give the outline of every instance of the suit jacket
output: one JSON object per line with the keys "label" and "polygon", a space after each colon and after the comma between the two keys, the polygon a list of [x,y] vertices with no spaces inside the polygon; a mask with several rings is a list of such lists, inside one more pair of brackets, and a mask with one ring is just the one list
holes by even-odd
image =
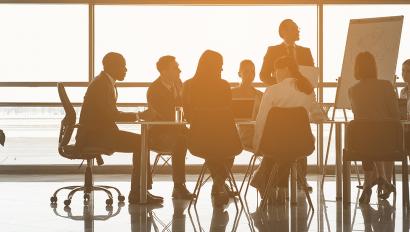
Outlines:
{"label": "suit jacket", "polygon": [[136,113],[129,113],[118,111],[116,104],[116,89],[112,84],[108,76],[103,71],[99,75],[92,80],[87,89],[81,111],[80,118],[80,127],[77,132],[76,141],[76,146],[98,146],[113,149],[115,144],[115,139],[119,131],[116,122],[122,121],[127,122],[136,121]]}
{"label": "suit jacket", "polygon": [[[276,84],[275,70],[274,65],[276,60],[281,57],[288,55],[288,49],[287,44],[283,43],[278,45],[269,47],[265,55],[262,67],[260,73],[260,80],[267,85],[271,85]],[[299,65],[314,66],[314,61],[310,49],[306,47],[295,45],[296,60]]]}
{"label": "suit jacket", "polygon": [[366,79],[360,81],[349,89],[349,92],[348,92],[354,117],[356,119],[383,120],[399,120],[400,118],[397,96],[392,85],[389,81],[384,80],[370,79]]}
{"label": "suit jacket", "polygon": [[[170,121],[175,121],[175,106],[182,106],[182,82],[180,82],[175,86],[177,94],[175,97],[173,92],[164,85],[158,77],[149,87],[147,93],[147,98],[149,118],[143,118],[147,120]],[[172,134],[182,132],[183,134],[184,126],[164,126],[151,126],[149,131],[150,135],[154,139],[163,134]]]}

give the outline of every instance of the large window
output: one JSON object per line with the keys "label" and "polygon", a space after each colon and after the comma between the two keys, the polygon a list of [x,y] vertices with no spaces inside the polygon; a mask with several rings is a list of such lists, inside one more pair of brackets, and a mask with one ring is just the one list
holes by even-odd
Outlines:
{"label": "large window", "polygon": [[33,4],[25,5],[8,5],[2,4],[0,8],[0,46],[1,82],[25,82],[48,81],[88,81],[88,9],[87,5],[37,5]]}
{"label": "large window", "polygon": [[316,5],[307,5],[287,6],[281,5],[259,6],[125,6],[106,6],[96,6],[95,13],[95,27],[96,73],[101,69],[101,59],[108,51],[117,51],[123,54],[127,61],[128,70],[126,81],[139,82],[151,82],[159,76],[155,64],[159,57],[168,54],[174,55],[179,63],[182,72],[180,77],[184,80],[191,78],[195,72],[199,56],[207,49],[212,49],[221,53],[224,57],[223,78],[231,82],[238,82],[237,74],[240,61],[244,59],[252,59],[256,65],[257,81],[259,81],[258,74],[268,46],[282,42],[278,32],[278,25],[283,19],[290,18],[297,23],[301,31],[301,39],[300,44],[311,48],[313,55],[316,61],[317,34]]}
{"label": "large window", "polygon": [[[300,39],[299,44],[310,48],[317,67],[318,17],[317,5],[306,5],[239,5],[235,6],[223,5],[206,6],[172,5],[95,5],[94,20],[95,76],[102,70],[101,59],[108,51],[121,52],[126,58],[128,71],[125,82],[151,82],[159,76],[155,64],[159,57],[169,54],[176,57],[182,71],[181,78],[185,80],[193,76],[201,53],[207,49],[214,49],[224,56],[223,78],[231,82],[239,82],[237,75],[239,63],[242,59],[252,59],[256,67],[256,81],[260,82],[258,75],[267,47],[281,42],[278,32],[279,23],[286,18],[292,18],[300,27]],[[83,82],[88,83],[89,47],[89,8],[87,4],[0,4],[0,54],[1,74],[0,82]],[[7,146],[0,151],[3,155],[0,164],[57,164],[76,163],[60,157],[57,153],[57,139],[60,119],[64,116],[63,108],[37,107],[1,107],[0,112],[0,128],[4,129],[8,135]],[[325,5],[323,25],[324,31],[324,73],[323,82],[335,82],[340,75],[349,22],[353,18],[378,17],[384,16],[405,15],[396,74],[401,77],[401,62],[410,57],[409,30],[410,5]],[[55,87],[0,87],[0,102],[34,103],[39,102],[59,102],[57,91]],[[119,88],[119,102],[124,103],[146,102],[146,87]],[[68,87],[67,91],[72,102],[81,102],[85,91],[85,87]],[[131,164],[130,156],[114,156],[105,160],[109,164]],[[333,102],[337,88],[324,88],[324,102]],[[250,156],[242,155],[237,158],[237,164],[246,163]],[[197,159],[189,155],[187,163],[198,163]],[[325,146],[329,128],[325,127],[324,138]],[[138,132],[139,127],[123,127]],[[315,163],[316,158],[314,154],[310,158],[310,163]],[[30,144],[30,151],[24,148],[24,144]]]}
{"label": "large window", "polygon": [[[88,82],[88,61],[89,57],[88,46],[88,5],[78,5],[66,4],[62,5],[40,4],[0,4],[0,61],[1,67],[0,82],[51,82],[63,81],[68,82]],[[59,157],[57,150],[58,133],[60,120],[64,114],[62,108],[34,107],[1,107],[0,112],[0,128],[4,130],[7,136],[6,146],[0,150],[1,154],[0,164],[39,164],[78,163]],[[0,102],[36,103],[41,102],[59,102],[57,89],[52,87],[0,87]],[[81,102],[85,88],[68,88],[67,91],[73,102]]]}

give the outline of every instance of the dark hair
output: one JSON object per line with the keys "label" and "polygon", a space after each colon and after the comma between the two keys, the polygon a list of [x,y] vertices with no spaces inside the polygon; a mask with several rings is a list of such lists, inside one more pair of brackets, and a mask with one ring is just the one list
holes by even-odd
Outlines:
{"label": "dark hair", "polygon": [[402,65],[405,66],[403,65],[407,66],[410,66],[410,59],[408,59],[404,61]]}
{"label": "dark hair", "polygon": [[220,74],[223,63],[223,58],[221,54],[217,52],[210,50],[206,50],[201,56],[199,60],[194,78],[202,79],[203,78],[215,79],[220,77]]}
{"label": "dark hair", "polygon": [[166,55],[166,56],[159,57],[161,58],[157,61],[156,65],[157,69],[160,73],[166,69],[167,68],[168,68],[171,63],[175,61],[175,57],[170,55]]}
{"label": "dark hair", "polygon": [[114,67],[118,65],[118,63],[125,60],[123,56],[121,54],[114,52],[109,52],[104,56],[102,61],[104,68],[105,69]]}
{"label": "dark hair", "polygon": [[247,65],[253,65],[251,66],[255,67],[254,62],[253,64],[252,60],[248,59],[244,59],[246,60],[242,60],[240,63],[239,70],[240,71]]}
{"label": "dark hair", "polygon": [[294,24],[296,23],[292,20],[290,19],[286,19],[282,21],[279,26],[279,34],[282,39],[284,36],[284,34],[289,24],[293,23]]}
{"label": "dark hair", "polygon": [[373,55],[369,52],[361,52],[356,56],[354,68],[354,75],[355,79],[359,80],[370,79],[377,79],[377,68],[375,59]]}
{"label": "dark hair", "polygon": [[304,93],[309,95],[313,92],[313,88],[311,84],[308,79],[301,74],[298,68],[298,66],[294,58],[287,56],[286,56],[278,58],[275,62],[275,69],[282,69],[287,68],[289,71],[292,77],[296,79],[296,86],[298,90]]}

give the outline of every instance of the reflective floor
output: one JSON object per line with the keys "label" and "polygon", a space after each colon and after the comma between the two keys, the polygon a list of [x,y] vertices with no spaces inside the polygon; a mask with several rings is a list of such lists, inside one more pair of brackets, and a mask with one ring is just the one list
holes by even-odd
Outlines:
{"label": "reflective floor", "polygon": [[[70,208],[64,208],[63,202],[67,192],[60,192],[57,207],[51,207],[49,198],[55,189],[67,185],[81,184],[82,176],[65,175],[57,176],[48,175],[30,176],[0,175],[0,231],[77,231],[113,231],[117,232],[128,231],[134,232],[139,231],[409,231],[409,215],[403,212],[401,193],[401,180],[397,181],[397,197],[392,196],[386,201],[378,202],[376,194],[372,196],[371,205],[361,207],[354,202],[348,207],[342,207],[341,203],[335,201],[335,184],[334,179],[328,177],[325,183],[323,194],[318,194],[320,177],[315,175],[309,176],[308,181],[315,191],[311,194],[314,210],[310,209],[302,192],[298,193],[298,205],[293,207],[287,206],[271,206],[266,210],[258,209],[258,201],[255,189],[250,189],[243,208],[239,201],[230,203],[226,209],[214,209],[210,200],[211,182],[209,181],[203,186],[196,206],[188,210],[189,201],[174,200],[170,197],[173,184],[169,176],[159,176],[155,178],[153,193],[164,196],[165,200],[162,208],[147,206],[130,205],[126,202],[122,205],[115,200],[112,208],[106,208],[105,202],[106,196],[100,192],[96,193],[87,207],[83,207],[83,196],[81,192],[75,195],[71,204]],[[95,176],[96,183],[117,186],[127,197],[129,189],[129,175],[111,175],[109,176]],[[194,188],[196,176],[189,176],[187,185],[190,190]],[[352,187],[352,200],[355,201],[360,194],[357,188]],[[242,179],[243,175],[235,175],[238,182]],[[353,179],[352,186],[356,186],[357,182]]]}

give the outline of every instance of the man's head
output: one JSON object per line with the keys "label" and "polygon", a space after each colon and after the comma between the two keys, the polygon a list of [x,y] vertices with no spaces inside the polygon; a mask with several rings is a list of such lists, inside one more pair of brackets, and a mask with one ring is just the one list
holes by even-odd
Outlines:
{"label": "man's head", "polygon": [[104,72],[106,72],[114,79],[120,81],[124,80],[127,70],[126,66],[126,62],[124,58],[121,54],[113,52],[110,52],[105,55],[102,62],[104,68]]}
{"label": "man's head", "polygon": [[179,64],[176,61],[175,57],[174,56],[166,55],[167,56],[163,56],[156,62],[157,69],[159,72],[162,78],[165,78],[171,81],[179,80],[181,71],[179,68]]}
{"label": "man's head", "polygon": [[282,39],[287,43],[290,44],[294,44],[296,40],[297,42],[299,39],[299,28],[295,22],[293,20],[289,19],[286,19],[282,21],[279,26],[279,34]]}
{"label": "man's head", "polygon": [[402,77],[403,79],[406,83],[410,83],[410,59],[407,59],[407,60],[403,62],[402,67]]}
{"label": "man's head", "polygon": [[255,67],[254,63],[250,60],[244,60],[242,61],[241,61],[238,73],[239,77],[242,79],[242,83],[245,84],[251,84],[253,81],[255,77]]}

